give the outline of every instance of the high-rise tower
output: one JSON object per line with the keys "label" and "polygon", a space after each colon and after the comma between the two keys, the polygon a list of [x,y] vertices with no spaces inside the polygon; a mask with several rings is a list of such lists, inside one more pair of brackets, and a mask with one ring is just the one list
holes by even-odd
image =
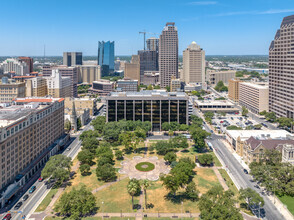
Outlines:
{"label": "high-rise tower", "polygon": [[271,43],[269,50],[269,111],[273,112],[279,117],[286,117],[294,119],[294,79],[294,51],[294,31],[293,33],[294,25],[294,15],[289,16],[284,18],[279,29],[277,31],[274,39]]}
{"label": "high-rise tower", "polygon": [[64,52],[63,55],[63,65],[70,66],[80,65],[84,64],[82,62],[82,52]]}
{"label": "high-rise tower", "polygon": [[102,66],[101,67],[101,70],[102,76],[105,76],[114,71],[114,41],[110,42],[112,41],[103,42],[105,41],[99,41],[98,44],[98,65]]}
{"label": "high-rise tower", "polygon": [[183,52],[183,76],[185,83],[200,83],[204,84],[205,80],[205,54],[204,50],[200,48],[200,46],[196,44],[197,43],[193,41]]}
{"label": "high-rise tower", "polygon": [[161,35],[160,34],[159,45],[159,63],[160,81],[161,87],[171,86],[170,85],[171,77],[173,76],[177,78],[178,78],[178,34],[177,29],[174,22],[168,22],[164,28]]}

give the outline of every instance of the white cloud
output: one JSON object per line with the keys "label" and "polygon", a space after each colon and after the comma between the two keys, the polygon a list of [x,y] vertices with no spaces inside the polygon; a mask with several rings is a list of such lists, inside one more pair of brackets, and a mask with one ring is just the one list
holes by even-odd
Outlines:
{"label": "white cloud", "polygon": [[217,4],[217,1],[197,1],[193,2],[189,2],[188,5],[213,5]]}

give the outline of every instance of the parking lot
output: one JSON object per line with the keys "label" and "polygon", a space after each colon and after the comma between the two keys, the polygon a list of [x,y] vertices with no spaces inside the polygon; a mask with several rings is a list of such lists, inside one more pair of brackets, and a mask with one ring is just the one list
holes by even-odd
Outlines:
{"label": "parking lot", "polygon": [[[248,118],[241,116],[243,115],[237,114],[231,114],[227,113],[226,116],[222,116],[216,113],[212,120],[212,125],[218,130],[222,132],[226,132],[225,131],[228,126],[235,126],[240,127],[243,129],[247,128],[248,129],[258,129],[254,126],[260,124],[254,120],[253,119],[248,117]],[[260,129],[266,130],[267,128],[263,126],[262,125]]]}

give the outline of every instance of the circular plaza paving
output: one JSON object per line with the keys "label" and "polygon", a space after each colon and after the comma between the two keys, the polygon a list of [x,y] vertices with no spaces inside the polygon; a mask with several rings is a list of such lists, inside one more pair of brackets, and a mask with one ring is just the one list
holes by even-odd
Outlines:
{"label": "circular plaza paving", "polygon": [[[159,179],[160,174],[167,174],[169,173],[171,168],[167,165],[163,159],[159,159],[156,156],[143,158],[144,157],[139,156],[135,156],[132,160],[128,160],[124,161],[121,162],[122,167],[118,172],[122,174],[127,174],[131,180],[133,178],[140,180],[138,179],[147,179],[151,181],[155,181]],[[149,171],[141,171],[137,169],[139,164],[147,164],[149,163],[154,165],[154,169],[153,169]]]}

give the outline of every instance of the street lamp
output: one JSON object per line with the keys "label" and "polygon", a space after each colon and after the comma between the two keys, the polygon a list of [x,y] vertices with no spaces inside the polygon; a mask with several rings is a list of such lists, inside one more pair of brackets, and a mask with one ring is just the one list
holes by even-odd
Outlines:
{"label": "street lamp", "polygon": [[[181,201],[182,206],[182,210],[181,211],[183,215],[183,201]],[[181,216],[181,220],[182,218],[184,216]]]}
{"label": "street lamp", "polygon": [[102,201],[102,220],[104,219],[103,209],[104,207],[103,208],[104,201]]}

